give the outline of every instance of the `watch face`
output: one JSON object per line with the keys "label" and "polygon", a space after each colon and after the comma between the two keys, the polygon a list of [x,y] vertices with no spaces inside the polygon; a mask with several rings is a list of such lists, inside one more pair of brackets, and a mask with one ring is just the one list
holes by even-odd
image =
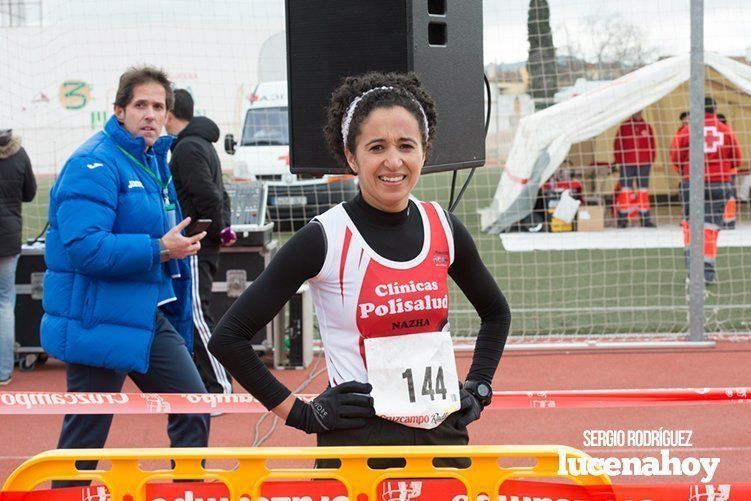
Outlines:
{"label": "watch face", "polygon": [[486,384],[479,384],[477,387],[477,391],[480,396],[484,398],[490,396],[491,392],[490,387]]}

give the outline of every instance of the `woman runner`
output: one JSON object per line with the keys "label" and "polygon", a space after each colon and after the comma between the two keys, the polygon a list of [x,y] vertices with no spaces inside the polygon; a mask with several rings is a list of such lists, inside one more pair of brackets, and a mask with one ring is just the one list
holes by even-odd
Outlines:
{"label": "woman runner", "polygon": [[[371,73],[346,78],[333,94],[327,112],[326,139],[331,152],[358,177],[360,193],[352,200],[330,209],[296,232],[220,321],[208,347],[250,394],[291,426],[316,435],[320,446],[397,445],[467,445],[467,425],[478,418],[492,396],[491,383],[504,348],[510,324],[510,311],[506,299],[482,261],[471,236],[460,220],[433,202],[421,202],[411,196],[429,152],[436,125],[436,107],[415,74]],[[275,316],[306,280],[310,285],[325,353],[330,387],[308,404],[297,398],[271,374],[253,350],[249,339]],[[475,308],[481,320],[470,370],[462,386],[458,382],[448,326],[448,275],[455,282]]]}

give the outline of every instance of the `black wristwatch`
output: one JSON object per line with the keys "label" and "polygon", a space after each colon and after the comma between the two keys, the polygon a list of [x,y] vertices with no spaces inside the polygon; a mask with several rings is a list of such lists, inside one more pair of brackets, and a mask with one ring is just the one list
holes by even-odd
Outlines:
{"label": "black wristwatch", "polygon": [[493,391],[491,386],[485,382],[469,380],[464,383],[463,388],[471,394],[485,407],[492,401]]}

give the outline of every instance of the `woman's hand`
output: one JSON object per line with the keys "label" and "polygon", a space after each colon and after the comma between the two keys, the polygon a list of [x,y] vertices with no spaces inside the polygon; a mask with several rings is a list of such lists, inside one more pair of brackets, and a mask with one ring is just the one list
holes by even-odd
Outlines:
{"label": "woman's hand", "polygon": [[375,411],[373,405],[373,398],[369,395],[372,390],[371,384],[354,381],[350,381],[328,389],[310,402],[305,403],[297,398],[286,420],[286,424],[309,433],[322,433],[335,430],[363,428],[366,423],[366,419],[375,416]]}
{"label": "woman's hand", "polygon": [[483,407],[479,400],[473,395],[462,387],[460,390],[460,399],[461,405],[460,409],[456,412],[460,415],[456,422],[456,426],[462,428],[466,427],[469,424],[479,419],[482,411]]}

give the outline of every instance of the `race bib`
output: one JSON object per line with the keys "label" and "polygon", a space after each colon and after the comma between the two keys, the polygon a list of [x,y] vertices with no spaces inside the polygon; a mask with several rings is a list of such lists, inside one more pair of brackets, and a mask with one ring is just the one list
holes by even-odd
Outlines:
{"label": "race bib", "polygon": [[381,417],[414,428],[432,429],[441,424],[447,416],[460,408],[459,385],[450,332],[432,332],[388,337],[368,338],[364,340],[368,379],[373,388],[372,393],[376,414]]}

